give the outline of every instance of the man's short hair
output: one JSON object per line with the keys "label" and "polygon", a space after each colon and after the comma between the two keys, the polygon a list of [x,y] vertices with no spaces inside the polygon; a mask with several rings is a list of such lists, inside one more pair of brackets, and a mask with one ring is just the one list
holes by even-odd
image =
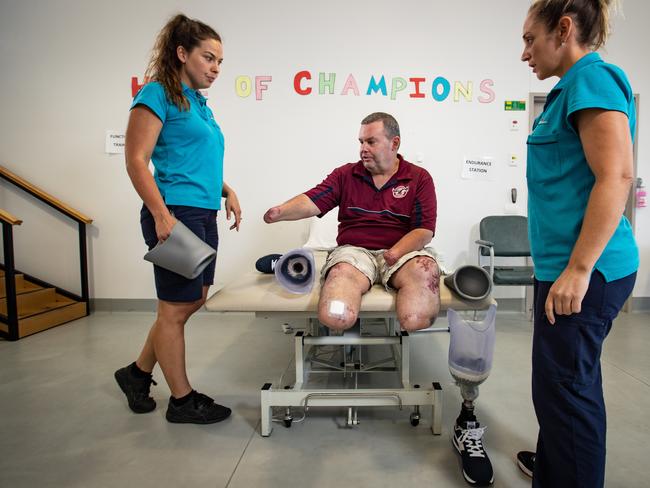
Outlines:
{"label": "man's short hair", "polygon": [[400,137],[400,132],[399,125],[395,118],[391,115],[383,112],[375,112],[365,117],[361,122],[362,125],[365,125],[373,123],[377,121],[383,121],[384,130],[386,137],[391,141],[395,136]]}

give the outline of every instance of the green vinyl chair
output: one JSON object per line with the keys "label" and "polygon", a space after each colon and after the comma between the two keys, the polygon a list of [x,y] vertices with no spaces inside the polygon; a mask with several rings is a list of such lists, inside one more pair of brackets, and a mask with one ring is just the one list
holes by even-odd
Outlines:
{"label": "green vinyl chair", "polygon": [[[530,246],[528,238],[527,217],[515,215],[486,216],[479,223],[479,239],[475,242],[478,246],[478,264],[482,267],[481,258],[489,256],[489,266],[482,266],[489,274],[495,286],[526,286],[526,311],[530,312],[532,308],[531,300],[533,280],[533,265],[520,265],[497,264],[497,259],[518,257],[531,258]],[[526,258],[526,263],[530,262]]]}

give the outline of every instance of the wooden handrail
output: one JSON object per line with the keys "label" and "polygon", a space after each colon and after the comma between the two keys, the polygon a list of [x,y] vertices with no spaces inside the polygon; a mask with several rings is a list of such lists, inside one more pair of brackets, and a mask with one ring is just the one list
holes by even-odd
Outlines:
{"label": "wooden handrail", "polygon": [[92,219],[74,209],[52,196],[13,173],[3,166],[0,166],[0,176],[10,182],[47,203],[75,220],[88,224],[92,224]]}
{"label": "wooden handrail", "polygon": [[0,220],[8,224],[13,225],[21,225],[23,221],[19,219],[8,212],[4,210],[0,209]]}

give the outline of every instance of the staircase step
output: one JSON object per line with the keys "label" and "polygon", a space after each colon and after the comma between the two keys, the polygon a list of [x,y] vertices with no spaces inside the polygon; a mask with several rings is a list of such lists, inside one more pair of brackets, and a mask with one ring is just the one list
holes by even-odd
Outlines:
{"label": "staircase step", "polygon": [[[16,299],[18,311],[18,336],[20,338],[87,316],[86,302],[80,302],[58,293],[54,287],[45,288],[20,273],[15,273],[15,281],[17,294]],[[9,328],[7,321],[7,302],[4,270],[0,270],[0,331],[9,334]]]}
{"label": "staircase step", "polygon": [[[18,295],[41,289],[42,287],[25,279],[23,274],[16,274],[15,277],[16,291]],[[5,284],[4,276],[0,276],[0,298],[6,298],[6,282]],[[4,272],[1,274],[4,275]]]}
{"label": "staircase step", "polygon": [[[19,320],[19,338],[21,338],[83,317],[86,315],[86,307],[84,302],[73,302],[65,306],[51,310]],[[8,334],[8,326],[4,323],[0,323],[0,329]]]}
{"label": "staircase step", "polygon": [[[37,290],[20,294],[16,298],[17,301],[18,315],[19,320],[32,316],[40,314],[47,311],[64,307],[78,302],[57,293],[54,288],[42,288]],[[0,314],[7,315],[7,303],[6,296],[0,300]]]}

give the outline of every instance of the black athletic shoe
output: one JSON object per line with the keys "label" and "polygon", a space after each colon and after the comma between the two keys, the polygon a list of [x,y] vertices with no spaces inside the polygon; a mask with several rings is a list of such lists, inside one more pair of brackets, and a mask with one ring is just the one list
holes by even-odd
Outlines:
{"label": "black athletic shoe", "polygon": [[517,453],[517,463],[520,470],[532,479],[533,475],[536,453],[529,451],[521,451]]}
{"label": "black athletic shoe", "polygon": [[257,259],[255,266],[257,271],[268,274],[273,274],[277,263],[282,256],[281,254],[270,254]]}
{"label": "black athletic shoe", "polygon": [[493,483],[494,479],[492,466],[488,457],[482,444],[482,437],[486,427],[480,427],[479,423],[475,421],[464,421],[459,425],[455,423],[452,441],[454,446],[461,456],[464,477],[469,484],[476,486],[487,486]]}
{"label": "black athletic shoe", "polygon": [[150,390],[151,384],[157,384],[150,375],[144,378],[136,377],[132,372],[129,365],[116,371],[114,375],[119,386],[126,396],[131,410],[136,413],[147,413],[153,411],[156,406],[155,400],[150,395]]}
{"label": "black athletic shoe", "polygon": [[166,414],[166,418],[169,422],[176,423],[210,424],[222,421],[229,417],[231,413],[231,409],[215,403],[213,399],[201,393],[193,392],[191,398],[183,404],[179,406],[174,405],[170,398]]}

